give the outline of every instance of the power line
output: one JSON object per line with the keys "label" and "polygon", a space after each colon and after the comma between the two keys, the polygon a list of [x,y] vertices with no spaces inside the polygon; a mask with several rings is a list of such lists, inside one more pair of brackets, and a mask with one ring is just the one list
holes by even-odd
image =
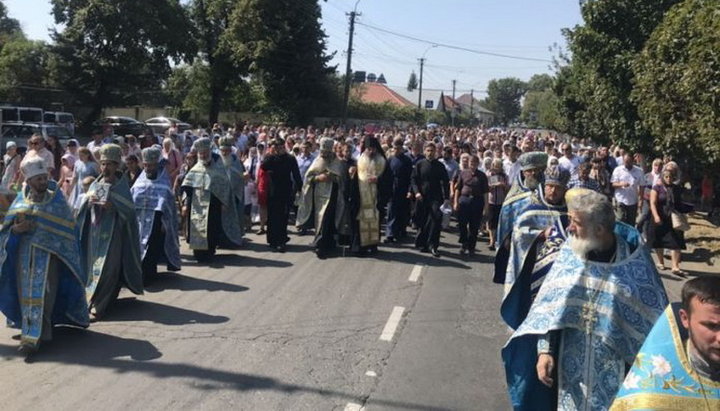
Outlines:
{"label": "power line", "polygon": [[477,54],[505,58],[528,61],[547,62],[552,64],[551,60],[537,58],[516,56],[473,49],[465,47],[436,42],[415,37],[399,33],[375,26],[364,23],[358,21],[357,24],[368,28],[372,30],[376,30],[388,34],[407,39],[431,45],[435,45],[441,47],[463,51],[469,52]]}

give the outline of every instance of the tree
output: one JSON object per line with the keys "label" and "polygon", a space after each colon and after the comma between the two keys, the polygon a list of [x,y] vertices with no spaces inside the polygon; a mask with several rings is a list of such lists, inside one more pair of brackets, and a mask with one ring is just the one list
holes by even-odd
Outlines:
{"label": "tree", "polygon": [[554,84],[554,79],[551,75],[547,74],[534,74],[527,83],[527,91],[531,92],[534,91],[540,92],[552,89]]}
{"label": "tree", "polygon": [[187,14],[178,0],[157,0],[153,1],[117,0],[110,2],[102,0],[52,0],[55,22],[64,26],[63,32],[53,32],[55,43],[53,50],[56,58],[58,83],[73,93],[78,102],[93,108],[83,123],[89,125],[98,118],[103,108],[116,104],[135,104],[150,90],[157,90],[170,73],[170,59],[178,63],[182,58],[193,54]]}
{"label": "tree", "polygon": [[243,83],[243,76],[248,74],[248,66],[242,67],[236,64],[229,49],[221,45],[222,40],[230,26],[230,17],[236,2],[232,0],[194,0],[190,8],[190,15],[195,27],[197,46],[200,51],[199,58],[203,65],[193,65],[194,72],[201,75],[207,85],[208,103],[205,112],[209,113],[207,121],[211,124],[217,122],[218,116],[223,104],[223,100],[228,96],[231,89]]}
{"label": "tree", "polygon": [[410,75],[407,86],[407,90],[410,91],[416,90],[418,87],[418,80],[416,74],[413,69]]}
{"label": "tree", "polygon": [[720,55],[720,2],[704,0],[686,0],[669,11],[664,20],[653,32],[635,63],[636,83],[632,96],[637,105],[644,125],[658,138],[657,147],[666,153],[685,156],[705,165],[720,163]]}
{"label": "tree", "polygon": [[[211,124],[215,121],[208,121],[208,114],[211,109],[212,102],[211,85],[211,69],[208,64],[197,59],[192,65],[183,65],[174,68],[168,80],[165,90],[169,104],[179,108],[181,112],[186,113],[188,117],[194,121]],[[265,109],[265,102],[262,90],[256,82],[236,81],[224,88],[220,102],[219,111],[261,111]]]}
{"label": "tree", "polygon": [[7,9],[4,3],[0,0],[0,48],[2,48],[4,44],[12,38],[17,37],[24,37],[19,21],[13,18],[10,18],[7,13]]}
{"label": "tree", "polygon": [[652,146],[652,137],[641,121],[635,104],[630,98],[634,79],[631,63],[644,46],[647,39],[661,21],[666,11],[681,0],[604,0],[587,2],[583,5],[582,13],[585,24],[563,32],[567,40],[572,59],[565,60],[567,65],[559,68],[555,89],[560,99],[561,114],[564,118],[564,131],[603,142],[613,141],[634,149],[647,149]]}
{"label": "tree", "polygon": [[49,58],[49,51],[47,46],[44,42],[27,40],[21,37],[17,37],[4,45],[0,51],[0,100],[9,101],[18,104],[36,105],[47,99],[47,93],[43,88],[47,86]]}
{"label": "tree", "polygon": [[550,88],[543,91],[528,91],[525,95],[522,110],[521,121],[531,127],[536,127],[552,129],[557,129],[561,126],[558,105],[558,98]]}
{"label": "tree", "polygon": [[238,0],[232,15],[230,28],[223,37],[224,43],[240,67],[248,66],[251,74],[258,80],[273,111],[294,124],[309,122],[318,114],[342,105],[336,100],[330,76],[336,69],[327,65],[332,57],[325,54],[326,45],[325,34],[320,25],[321,10],[316,0]]}
{"label": "tree", "polygon": [[526,84],[517,78],[503,78],[501,79],[494,79],[489,82],[487,91],[488,95],[485,102],[485,106],[496,114],[498,121],[502,124],[506,125],[519,116],[521,112],[520,101],[526,90]]}

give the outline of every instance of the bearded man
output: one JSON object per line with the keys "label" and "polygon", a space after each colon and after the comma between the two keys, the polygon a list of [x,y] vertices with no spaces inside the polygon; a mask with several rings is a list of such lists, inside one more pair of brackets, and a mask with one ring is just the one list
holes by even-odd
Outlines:
{"label": "bearded man", "polygon": [[160,149],[156,147],[142,149],[143,170],[132,187],[131,192],[138,217],[143,275],[146,280],[157,275],[157,266],[160,261],[166,261],[168,271],[179,271],[181,267],[179,245],[177,208],[175,202],[175,196],[168,176],[163,167],[159,167],[159,163],[162,153]]}
{"label": "bearded man", "polygon": [[[520,176],[513,184],[510,191],[506,197],[501,209],[498,223],[496,243],[498,247],[494,265],[494,283],[504,284],[509,260],[511,243],[510,236],[516,220],[530,203],[534,192],[542,189],[541,185],[544,179],[543,174],[548,162],[548,155],[543,152],[524,153],[519,159],[521,171]],[[541,191],[537,195],[542,196]]]}
{"label": "bearded man", "polygon": [[[504,296],[501,308],[502,316],[511,329],[516,329],[525,318],[532,302],[553,262],[559,247],[565,240],[564,231],[568,224],[565,196],[570,176],[568,171],[557,166],[550,166],[545,173],[544,189],[533,192],[530,203],[516,221],[511,234],[511,242],[510,257],[505,281]],[[552,242],[546,244],[547,237],[552,237]]]}
{"label": "bearded man", "polygon": [[314,159],[306,172],[298,210],[297,225],[303,229],[315,228],[315,238],[312,244],[319,259],[324,259],[327,255],[336,245],[336,235],[349,235],[350,229],[347,221],[342,221],[345,211],[344,188],[346,168],[336,156],[333,150],[335,142],[332,138],[325,137],[320,140],[320,155]]}
{"label": "bearded man", "polygon": [[232,136],[225,136],[220,138],[219,145],[220,156],[226,171],[231,188],[233,198],[235,203],[236,211],[239,221],[242,236],[244,233],[244,213],[245,201],[244,197],[245,187],[245,168],[243,163],[240,159],[237,154],[233,153],[233,148],[236,142]]}
{"label": "bearded man", "polygon": [[511,337],[510,344],[516,339],[532,336],[538,339],[537,348],[536,378],[551,390],[554,395],[540,399],[528,397],[513,398],[513,406],[517,409],[543,410],[554,409],[600,410],[609,408],[629,366],[633,361],[645,338],[667,304],[667,297],[652,260],[637,230],[623,223],[616,223],[613,209],[609,200],[600,193],[589,192],[570,199],[568,205],[570,224],[568,231],[571,235],[560,251],[524,321]]}
{"label": "bearded man", "polygon": [[84,328],[89,325],[88,312],[85,296],[86,272],[82,267],[75,218],[56,182],[49,180],[49,171],[43,159],[37,157],[24,162],[22,169],[27,184],[15,199],[7,213],[0,234],[0,309],[12,327],[21,329],[21,353],[30,354],[37,350],[41,341],[49,341],[52,337],[52,327],[56,325],[70,325]]}
{"label": "bearded man", "polygon": [[682,303],[668,306],[647,337],[610,410],[619,411],[642,409],[654,409],[713,410],[720,409],[720,315],[720,277],[704,276],[687,281],[682,287]]}
{"label": "bearded man", "polygon": [[136,294],[143,294],[143,285],[137,215],[126,175],[119,171],[122,152],[121,147],[115,144],[105,144],[100,149],[101,176],[92,183],[80,208],[77,221],[82,224],[81,239],[81,247],[87,257],[86,266],[89,276],[87,291],[91,313],[98,320],[116,299],[123,285]]}
{"label": "bearded man", "polygon": [[372,136],[366,136],[363,141],[363,150],[357,161],[358,199],[357,198],[358,212],[356,218],[356,230],[353,230],[354,238],[351,250],[359,255],[374,254],[378,252],[377,248],[380,241],[380,230],[381,212],[379,208],[384,205],[382,199],[383,184],[388,182],[388,175],[386,171],[387,162],[378,140]]}
{"label": "bearded man", "polygon": [[203,137],[195,141],[193,149],[198,154],[198,161],[188,173],[182,183],[183,199],[182,215],[187,222],[188,232],[186,237],[196,259],[200,262],[209,262],[214,255],[218,247],[233,248],[240,246],[242,242],[242,237],[236,204],[225,168],[219,156],[211,152],[211,139]]}

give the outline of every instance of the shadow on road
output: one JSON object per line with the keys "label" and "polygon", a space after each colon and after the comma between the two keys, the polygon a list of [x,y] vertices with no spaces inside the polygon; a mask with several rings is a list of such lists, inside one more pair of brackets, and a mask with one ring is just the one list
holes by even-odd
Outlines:
{"label": "shadow on road", "polygon": [[[162,353],[151,343],[147,341],[119,337],[87,330],[65,327],[56,327],[53,331],[53,341],[41,344],[40,351],[28,358],[28,362],[52,362],[93,366],[101,365],[115,358],[128,357],[134,361],[149,361],[162,357]],[[22,357],[15,346],[0,345],[0,355],[5,358]]]}
{"label": "shadow on road", "polygon": [[181,255],[183,261],[183,265],[192,267],[195,266],[208,267],[217,269],[221,269],[227,267],[275,267],[284,268],[292,266],[292,263],[275,259],[265,259],[250,257],[246,255],[228,254],[217,254],[209,264],[196,262],[192,255]]}
{"label": "shadow on road", "polygon": [[195,311],[143,300],[138,300],[133,297],[118,299],[103,318],[103,321],[150,321],[156,323],[167,325],[210,324],[217,324],[229,321],[229,317],[210,315]]}
{"label": "shadow on road", "polygon": [[[123,374],[134,373],[160,379],[172,378],[192,381],[192,387],[204,390],[231,389],[242,391],[276,391],[284,393],[307,393],[330,397],[340,398],[344,401],[361,401],[351,393],[317,387],[282,382],[278,379],[256,375],[233,372],[180,363],[166,363],[151,361],[162,357],[162,353],[148,341],[122,338],[89,330],[83,330],[64,328],[56,328],[54,341],[42,347],[40,351],[29,358],[28,363],[52,363],[74,365],[107,369]],[[429,411],[433,410],[444,411],[445,409],[418,404],[380,399],[371,399],[373,405],[381,405],[396,409]],[[6,358],[21,357],[16,348],[8,345],[0,345],[0,355]]]}
{"label": "shadow on road", "polygon": [[248,287],[188,276],[180,273],[159,273],[157,277],[151,280],[150,284],[144,287],[146,292],[154,293],[168,290],[191,291],[196,291],[200,290],[213,292],[217,291],[238,292],[248,291]]}

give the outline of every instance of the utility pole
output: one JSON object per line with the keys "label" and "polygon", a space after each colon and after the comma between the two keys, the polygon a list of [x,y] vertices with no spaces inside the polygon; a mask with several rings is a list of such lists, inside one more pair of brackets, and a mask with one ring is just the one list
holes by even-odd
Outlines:
{"label": "utility pole", "polygon": [[452,101],[453,105],[451,113],[451,121],[453,128],[455,124],[456,108],[456,102],[455,98],[456,88],[456,80],[452,80]]}
{"label": "utility pole", "polygon": [[343,117],[343,125],[347,124],[350,89],[352,78],[352,73],[351,64],[353,49],[353,41],[355,21],[357,16],[362,14],[355,11],[349,12],[349,37],[347,53],[347,60],[345,84],[344,94]]}
{"label": "utility pole", "polygon": [[474,89],[471,89],[470,98],[471,96],[470,107],[470,125],[472,125],[474,119],[473,115],[474,103]]}
{"label": "utility pole", "polygon": [[423,80],[423,71],[425,58],[421,58],[419,59],[420,63],[420,70],[419,85],[418,106],[417,104],[418,109],[422,109],[421,104],[422,100]]}

